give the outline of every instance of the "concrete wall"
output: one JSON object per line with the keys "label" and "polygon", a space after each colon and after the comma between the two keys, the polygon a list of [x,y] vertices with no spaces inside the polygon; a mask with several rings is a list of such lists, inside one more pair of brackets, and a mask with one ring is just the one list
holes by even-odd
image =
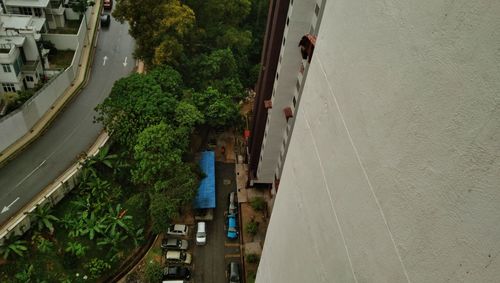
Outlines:
{"label": "concrete wall", "polygon": [[500,51],[500,1],[432,0],[405,2],[394,0],[372,0],[360,1],[338,0],[327,2],[320,29],[314,57],[309,69],[272,214],[256,282],[423,282],[500,282]]}
{"label": "concrete wall", "polygon": [[[70,85],[77,73],[79,62],[81,58],[83,43],[87,32],[82,21],[77,38],[77,49],[73,58],[72,64],[66,70],[50,81],[28,101],[19,109],[0,119],[0,152],[8,147],[28,132],[43,115],[49,110],[51,106],[64,92]],[[62,36],[54,38],[67,38]],[[63,39],[59,42],[65,42]]]}

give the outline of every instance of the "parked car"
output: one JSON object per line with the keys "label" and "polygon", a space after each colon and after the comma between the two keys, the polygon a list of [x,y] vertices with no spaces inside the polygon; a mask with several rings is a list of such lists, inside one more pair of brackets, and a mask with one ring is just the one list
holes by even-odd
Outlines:
{"label": "parked car", "polygon": [[192,258],[191,254],[184,251],[178,251],[170,250],[169,252],[168,250],[165,256],[166,260],[168,263],[187,264],[187,265],[191,264]]}
{"label": "parked car", "polygon": [[104,0],[103,3],[103,9],[106,10],[112,10],[113,0]]}
{"label": "parked car", "polygon": [[228,194],[228,214],[235,214],[238,212],[237,207],[236,192],[232,192]]}
{"label": "parked car", "polygon": [[163,280],[176,279],[190,279],[191,277],[191,273],[189,269],[189,268],[182,266],[169,266],[164,268],[163,273]]}
{"label": "parked car", "polygon": [[169,250],[187,250],[189,246],[189,245],[187,240],[176,239],[172,238],[164,238],[162,241],[161,247],[164,249]]}
{"label": "parked car", "polygon": [[197,223],[196,243],[198,245],[205,245],[206,243],[206,223],[202,221]]}
{"label": "parked car", "polygon": [[188,235],[188,226],[183,224],[172,224],[174,225],[170,225],[167,232],[168,235],[180,236],[184,236]]}
{"label": "parked car", "polygon": [[230,239],[237,239],[238,235],[238,230],[236,218],[236,215],[232,214],[231,214],[227,216],[227,237]]}
{"label": "parked car", "polygon": [[239,263],[235,262],[230,262],[228,266],[228,275],[229,283],[240,283],[240,274]]}
{"label": "parked car", "polygon": [[101,15],[100,19],[101,27],[109,27],[111,21],[111,17],[110,14],[105,14]]}

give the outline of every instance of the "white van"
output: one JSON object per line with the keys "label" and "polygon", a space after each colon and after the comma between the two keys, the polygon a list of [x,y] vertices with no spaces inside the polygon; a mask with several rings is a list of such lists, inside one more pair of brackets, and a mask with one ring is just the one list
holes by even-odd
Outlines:
{"label": "white van", "polygon": [[206,243],[206,223],[202,221],[197,223],[196,243],[198,245],[205,245]]}

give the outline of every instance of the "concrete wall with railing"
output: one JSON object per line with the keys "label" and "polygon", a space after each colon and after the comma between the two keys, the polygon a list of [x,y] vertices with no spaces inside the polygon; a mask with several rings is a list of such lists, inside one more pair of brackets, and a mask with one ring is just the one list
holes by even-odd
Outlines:
{"label": "concrete wall with railing", "polygon": [[52,106],[55,101],[64,94],[65,90],[69,87],[74,80],[76,76],[81,58],[84,42],[87,35],[87,28],[85,28],[85,20],[83,20],[76,35],[48,35],[43,37],[54,43],[58,49],[73,49],[75,52],[71,65],[62,72],[50,80],[29,100],[20,108],[4,117],[0,119],[0,152],[7,148],[30,131],[30,130],[37,122]]}

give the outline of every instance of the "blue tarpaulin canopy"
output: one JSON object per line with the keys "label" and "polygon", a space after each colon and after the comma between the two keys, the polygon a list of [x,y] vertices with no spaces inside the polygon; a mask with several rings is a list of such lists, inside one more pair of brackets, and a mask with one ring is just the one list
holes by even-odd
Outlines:
{"label": "blue tarpaulin canopy", "polygon": [[216,208],[215,179],[215,155],[214,151],[205,151],[201,153],[200,166],[206,177],[201,180],[196,197],[194,201],[194,208],[198,209]]}

